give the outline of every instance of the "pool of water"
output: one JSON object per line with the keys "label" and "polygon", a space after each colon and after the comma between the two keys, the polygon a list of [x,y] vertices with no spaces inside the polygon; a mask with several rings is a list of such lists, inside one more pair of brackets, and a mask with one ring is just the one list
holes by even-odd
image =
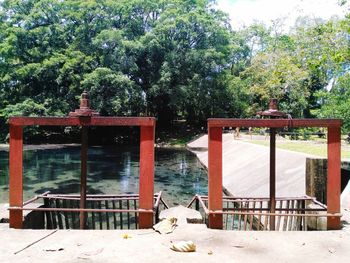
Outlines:
{"label": "pool of water", "polygon": [[[53,193],[78,193],[80,180],[80,147],[67,147],[69,148],[38,150],[28,150],[24,151],[23,163],[24,167],[24,200],[28,199],[39,193],[42,193],[49,190]],[[163,191],[163,197],[169,205],[187,204],[196,193],[201,194],[207,194],[207,173],[205,169],[194,154],[185,149],[156,149],[155,184],[155,192]],[[90,147],[88,154],[88,193],[124,194],[134,193],[138,193],[139,171],[139,149],[131,147]],[[0,151],[0,203],[8,202],[8,152]]]}

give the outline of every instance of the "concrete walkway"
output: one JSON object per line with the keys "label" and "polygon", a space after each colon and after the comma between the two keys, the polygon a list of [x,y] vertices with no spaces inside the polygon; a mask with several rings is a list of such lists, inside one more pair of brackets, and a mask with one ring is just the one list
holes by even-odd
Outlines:
{"label": "concrete walkway", "polygon": [[[223,134],[223,184],[234,196],[265,197],[269,197],[269,148],[264,146],[254,144],[234,139],[232,134]],[[305,195],[305,165],[307,157],[315,157],[306,154],[279,149],[276,149],[276,196],[294,197]],[[187,145],[198,157],[203,164],[207,167],[208,159],[207,148],[209,136],[205,135]]]}

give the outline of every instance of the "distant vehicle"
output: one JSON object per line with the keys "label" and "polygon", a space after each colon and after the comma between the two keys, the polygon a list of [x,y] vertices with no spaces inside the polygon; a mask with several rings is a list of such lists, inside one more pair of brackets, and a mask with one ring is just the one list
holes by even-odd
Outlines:
{"label": "distant vehicle", "polygon": [[348,135],[346,139],[349,144],[350,142],[350,133],[348,133]]}

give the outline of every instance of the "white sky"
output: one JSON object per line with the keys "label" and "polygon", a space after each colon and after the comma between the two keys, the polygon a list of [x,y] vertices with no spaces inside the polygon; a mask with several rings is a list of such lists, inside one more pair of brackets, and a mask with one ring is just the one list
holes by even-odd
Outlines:
{"label": "white sky", "polygon": [[338,5],[338,0],[217,0],[217,7],[230,15],[231,20],[231,24],[234,29],[238,29],[245,25],[248,26],[254,22],[254,20],[262,21],[267,25],[271,24],[271,21],[281,17],[286,18],[284,28],[287,29],[294,25],[294,23],[297,17],[307,15],[313,17],[319,17],[324,19],[328,19],[334,15],[337,15],[342,18],[346,12],[346,8]]}

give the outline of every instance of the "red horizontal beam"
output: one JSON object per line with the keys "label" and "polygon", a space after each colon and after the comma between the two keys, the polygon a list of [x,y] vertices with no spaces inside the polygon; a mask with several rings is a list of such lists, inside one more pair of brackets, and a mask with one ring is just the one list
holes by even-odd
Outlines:
{"label": "red horizontal beam", "polygon": [[339,119],[240,119],[218,118],[208,118],[208,128],[211,127],[270,127],[274,128],[285,127],[339,127],[342,125],[342,121]]}
{"label": "red horizontal beam", "polygon": [[153,209],[103,209],[77,208],[50,208],[40,207],[36,208],[16,207],[12,207],[12,206],[8,208],[8,210],[13,211],[54,211],[73,212],[113,212],[118,213],[129,212],[142,213],[146,213],[153,214]]}
{"label": "red horizontal beam", "polygon": [[48,126],[155,126],[155,117],[10,117],[9,122],[11,125],[20,126],[31,126],[35,125]]}

